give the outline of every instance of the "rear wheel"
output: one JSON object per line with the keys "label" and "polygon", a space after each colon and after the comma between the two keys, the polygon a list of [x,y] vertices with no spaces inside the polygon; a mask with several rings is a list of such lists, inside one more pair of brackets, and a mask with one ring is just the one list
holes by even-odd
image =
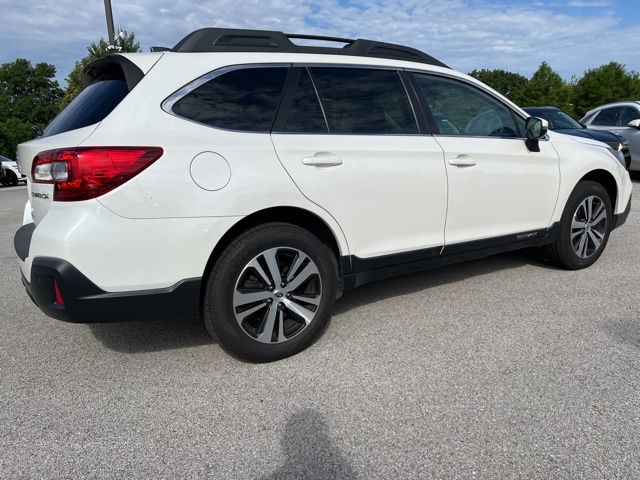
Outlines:
{"label": "rear wheel", "polygon": [[204,305],[204,321],[209,332],[219,340],[222,346],[237,356],[253,361],[263,362],[277,360],[294,354],[306,348],[320,336],[329,322],[336,294],[338,273],[335,256],[331,250],[316,237],[304,229],[285,223],[272,223],[253,228],[242,235],[226,248],[217,261],[207,282]]}
{"label": "rear wheel", "polygon": [[15,173],[9,170],[6,170],[6,174],[7,174],[5,182],[6,182],[6,185],[14,186],[18,185],[19,180]]}
{"label": "rear wheel", "polygon": [[613,211],[610,198],[606,190],[601,184],[591,181],[583,181],[578,184],[570,196],[568,200],[559,225],[558,236],[554,243],[546,247],[547,258],[553,263],[561,267],[574,270],[585,268],[595,263],[603,251],[607,243],[612,225]]}

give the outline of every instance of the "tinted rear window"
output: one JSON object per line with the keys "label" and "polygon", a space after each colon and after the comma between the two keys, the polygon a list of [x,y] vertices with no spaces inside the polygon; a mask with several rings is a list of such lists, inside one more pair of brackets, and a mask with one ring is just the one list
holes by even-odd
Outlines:
{"label": "tinted rear window", "polygon": [[599,113],[597,115],[593,121],[591,125],[602,126],[616,126],[616,119],[619,108],[608,108],[603,110]]}
{"label": "tinted rear window", "polygon": [[303,69],[294,95],[284,128],[284,132],[311,133],[327,133],[327,127],[322,110],[309,74],[307,70]]}
{"label": "tinted rear window", "polygon": [[124,80],[101,80],[88,86],[59,114],[53,120],[44,130],[43,136],[50,136],[88,126],[102,121],[122,100],[129,92],[128,86]]}
{"label": "tinted rear window", "polygon": [[225,129],[258,132],[268,132],[273,122],[281,96],[287,69],[280,67],[271,67],[267,68],[252,68],[235,70],[214,78],[186,95],[175,103],[172,110],[176,115],[215,127]]}
{"label": "tinted rear window", "polygon": [[365,69],[337,68],[312,68],[311,70],[327,119],[331,133],[350,134],[417,134],[417,128],[410,104],[399,75],[397,71]]}
{"label": "tinted rear window", "polygon": [[618,126],[627,126],[629,122],[640,118],[640,112],[636,109],[632,107],[622,107],[619,115],[618,122]]}

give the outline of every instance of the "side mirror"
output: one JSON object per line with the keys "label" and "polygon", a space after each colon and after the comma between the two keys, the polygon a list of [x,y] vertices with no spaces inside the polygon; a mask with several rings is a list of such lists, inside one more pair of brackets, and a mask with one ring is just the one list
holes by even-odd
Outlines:
{"label": "side mirror", "polygon": [[525,128],[525,133],[527,138],[533,140],[537,140],[543,138],[547,133],[549,126],[548,120],[541,119],[536,117],[530,117],[526,119]]}
{"label": "side mirror", "polygon": [[640,119],[635,119],[628,123],[627,126],[630,127],[640,129]]}
{"label": "side mirror", "polygon": [[548,121],[535,117],[530,117],[526,119],[525,128],[525,134],[527,138],[525,143],[530,152],[540,152],[539,140],[544,137],[547,133],[549,125]]}

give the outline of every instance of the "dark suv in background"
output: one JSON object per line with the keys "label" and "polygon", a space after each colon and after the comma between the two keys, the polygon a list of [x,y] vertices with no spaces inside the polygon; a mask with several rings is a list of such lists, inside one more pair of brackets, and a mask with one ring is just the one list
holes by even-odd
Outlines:
{"label": "dark suv in background", "polygon": [[603,142],[609,145],[610,147],[623,153],[627,170],[629,170],[631,165],[631,156],[629,146],[629,141],[617,134],[609,131],[588,129],[586,126],[575,120],[568,114],[557,107],[547,106],[541,107],[527,107],[523,108],[529,115],[547,120],[549,124],[549,129],[560,133],[587,138]]}

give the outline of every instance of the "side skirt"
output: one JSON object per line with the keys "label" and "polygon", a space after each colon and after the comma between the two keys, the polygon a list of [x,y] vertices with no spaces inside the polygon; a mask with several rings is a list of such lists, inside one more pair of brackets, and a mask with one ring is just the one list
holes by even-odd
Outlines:
{"label": "side skirt", "polygon": [[436,247],[403,253],[362,259],[356,256],[344,256],[341,260],[344,290],[352,289],[365,284],[398,276],[432,269],[455,263],[478,259],[497,254],[530,247],[538,247],[554,242],[557,236],[558,224],[554,223],[550,228],[467,242],[440,247]]}

